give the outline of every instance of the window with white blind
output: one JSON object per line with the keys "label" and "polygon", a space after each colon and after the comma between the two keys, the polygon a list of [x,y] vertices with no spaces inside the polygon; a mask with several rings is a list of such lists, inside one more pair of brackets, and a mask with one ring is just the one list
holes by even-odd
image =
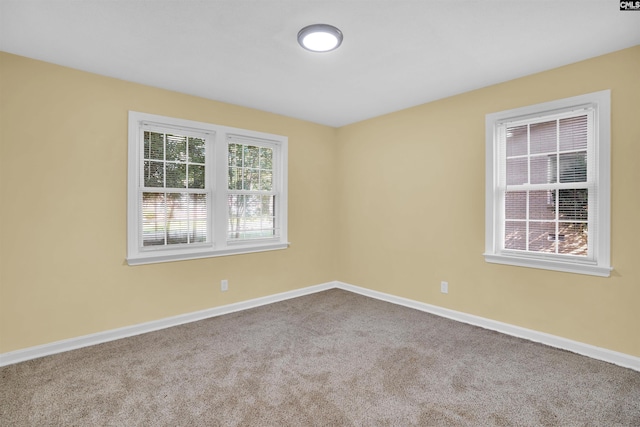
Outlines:
{"label": "window with white blind", "polygon": [[227,255],[288,248],[287,235],[287,137],[198,122],[129,111],[128,238],[127,262],[131,265]]}
{"label": "window with white blind", "polygon": [[485,259],[489,262],[603,276],[610,276],[610,91],[600,91],[595,93],[487,115],[486,120],[486,227]]}

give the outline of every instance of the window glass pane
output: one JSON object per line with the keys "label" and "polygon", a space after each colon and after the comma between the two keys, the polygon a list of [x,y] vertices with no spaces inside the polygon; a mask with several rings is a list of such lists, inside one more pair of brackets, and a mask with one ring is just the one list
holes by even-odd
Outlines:
{"label": "window glass pane", "polygon": [[505,239],[504,243],[505,249],[522,250],[526,250],[526,222],[522,221],[521,222],[509,221],[505,221]]}
{"label": "window glass pane", "polygon": [[262,171],[260,174],[260,186],[259,190],[270,191],[272,190],[272,172],[270,171]]}
{"label": "window glass pane", "polygon": [[193,188],[204,189],[205,187],[205,167],[202,165],[188,165],[188,172],[189,176],[188,185],[189,188]]}
{"label": "window glass pane", "polygon": [[259,151],[259,147],[245,145],[243,152],[244,153],[243,166],[249,168],[258,168],[260,163]]}
{"label": "window glass pane", "polygon": [[586,150],[588,139],[587,140],[588,124],[587,115],[582,115],[582,116],[567,118],[559,120],[560,148],[561,151],[574,150]]}
{"label": "window glass pane", "polygon": [[142,224],[143,246],[164,245],[165,241],[166,207],[165,200],[165,195],[161,193],[143,193],[142,198]]}
{"label": "window glass pane", "polygon": [[164,134],[160,133],[145,131],[144,134],[144,159],[164,160]]}
{"label": "window glass pane", "polygon": [[234,143],[228,145],[228,166],[242,166],[242,145],[238,144],[232,144]]}
{"label": "window glass pane", "polygon": [[507,192],[505,195],[505,219],[526,219],[526,207],[527,199],[526,201],[527,193],[525,192]]}
{"label": "window glass pane", "polygon": [[527,155],[527,144],[528,132],[527,125],[522,125],[524,126],[519,126],[507,128],[506,139],[506,143],[507,157],[523,155]]}
{"label": "window glass pane", "polygon": [[576,153],[572,153],[560,154],[560,182],[564,183],[569,182],[586,182],[587,178],[587,156],[586,152],[580,152]]}
{"label": "window glass pane", "polygon": [[544,122],[530,125],[530,154],[547,153],[557,152],[557,131],[556,133],[557,125],[555,119],[554,121]]}
{"label": "window glass pane", "polygon": [[231,190],[237,190],[242,189],[242,168],[229,167],[229,179],[228,188]]}
{"label": "window glass pane", "polygon": [[192,243],[206,242],[207,238],[207,194],[189,194],[190,201],[189,212],[190,231],[189,242]]}
{"label": "window glass pane", "polygon": [[542,191],[529,191],[529,218],[535,220],[556,220],[555,195],[555,190],[544,190]]}
{"label": "window glass pane", "polygon": [[148,161],[144,160],[144,187],[164,187],[164,163],[155,161]]}
{"label": "window glass pane", "polygon": [[588,189],[563,189],[559,191],[559,220],[578,221],[588,221]]}
{"label": "window glass pane", "polygon": [[183,136],[167,134],[166,137],[166,161],[177,161],[186,162],[186,144],[187,138]]}
{"label": "window glass pane", "polygon": [[[229,219],[228,230],[230,239],[232,233],[238,233],[242,230],[243,226],[242,221],[244,215],[245,207],[245,195],[232,194],[228,196],[228,215]],[[236,239],[240,236],[235,236]]]}
{"label": "window glass pane", "polygon": [[555,253],[555,222],[529,222],[529,251]]}
{"label": "window glass pane", "polygon": [[557,178],[557,154],[551,154],[549,155],[535,156],[531,158],[531,184],[551,183],[555,183]]}
{"label": "window glass pane", "polygon": [[267,148],[261,147],[260,150],[260,166],[259,164],[260,169],[265,170],[272,170],[273,166],[273,151],[271,148]]}
{"label": "window glass pane", "polygon": [[166,188],[186,188],[187,181],[186,172],[186,164],[174,163],[170,163],[166,162]]}
{"label": "window glass pane", "polygon": [[200,138],[195,138],[189,137],[189,145],[188,149],[189,155],[189,163],[205,163],[205,140]]}
{"label": "window glass pane", "polygon": [[255,169],[249,169],[245,170],[243,187],[247,190],[260,190],[260,177],[259,170]]}
{"label": "window glass pane", "polygon": [[562,254],[567,254],[585,256],[588,254],[588,242],[587,223],[559,223],[558,244],[558,252]]}
{"label": "window glass pane", "polygon": [[523,184],[528,182],[528,167],[526,158],[517,158],[513,159],[507,159],[506,176],[506,185],[514,185]]}
{"label": "window glass pane", "polygon": [[188,194],[178,193],[171,193],[166,195],[167,203],[167,244],[182,244],[188,242]]}

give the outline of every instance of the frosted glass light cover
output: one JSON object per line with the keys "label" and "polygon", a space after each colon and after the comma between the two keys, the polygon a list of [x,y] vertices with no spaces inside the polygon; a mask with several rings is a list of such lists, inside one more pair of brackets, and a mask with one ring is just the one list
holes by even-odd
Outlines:
{"label": "frosted glass light cover", "polygon": [[327,52],[336,49],[342,43],[343,35],[338,29],[330,25],[322,24],[316,24],[303,28],[298,34],[298,42],[305,49],[316,52]]}

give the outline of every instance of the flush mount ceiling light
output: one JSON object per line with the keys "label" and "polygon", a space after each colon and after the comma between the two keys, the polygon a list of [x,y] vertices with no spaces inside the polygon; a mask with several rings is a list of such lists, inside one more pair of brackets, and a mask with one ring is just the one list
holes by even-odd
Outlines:
{"label": "flush mount ceiling light", "polygon": [[331,51],[337,48],[341,45],[344,36],[340,30],[333,26],[325,24],[315,24],[302,28],[298,34],[298,41],[301,46],[306,49],[315,52],[326,52]]}

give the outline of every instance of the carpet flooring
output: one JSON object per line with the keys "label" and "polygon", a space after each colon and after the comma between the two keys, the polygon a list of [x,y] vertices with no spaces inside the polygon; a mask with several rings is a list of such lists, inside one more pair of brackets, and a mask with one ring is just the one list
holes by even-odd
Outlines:
{"label": "carpet flooring", "polygon": [[640,373],[635,371],[567,352],[337,289],[334,289],[282,302],[0,368],[0,426],[431,426],[640,426]]}

